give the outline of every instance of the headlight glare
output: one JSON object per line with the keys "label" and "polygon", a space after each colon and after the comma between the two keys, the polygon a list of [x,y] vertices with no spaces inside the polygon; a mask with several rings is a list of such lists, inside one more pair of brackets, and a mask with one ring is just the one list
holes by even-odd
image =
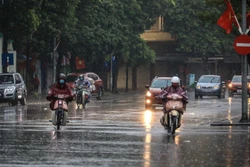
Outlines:
{"label": "headlight glare", "polygon": [[196,88],[197,89],[201,89],[201,86],[197,85]]}
{"label": "headlight glare", "polygon": [[214,89],[219,89],[219,85],[216,85],[215,87],[214,85]]}
{"label": "headlight glare", "polygon": [[152,95],[148,90],[146,96],[150,97]]}

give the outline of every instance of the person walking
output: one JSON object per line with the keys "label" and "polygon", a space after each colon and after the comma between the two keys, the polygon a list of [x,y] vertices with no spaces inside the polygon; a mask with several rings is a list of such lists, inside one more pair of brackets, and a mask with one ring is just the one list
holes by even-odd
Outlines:
{"label": "person walking", "polygon": [[40,79],[39,81],[38,77],[36,73],[35,76],[33,80],[34,88],[34,92],[36,92],[37,94],[38,90],[40,83]]}

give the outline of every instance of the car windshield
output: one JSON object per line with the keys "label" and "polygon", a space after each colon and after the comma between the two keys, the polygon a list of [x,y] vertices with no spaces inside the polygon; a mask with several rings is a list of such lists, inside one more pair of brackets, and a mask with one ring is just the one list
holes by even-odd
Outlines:
{"label": "car windshield", "polygon": [[[232,80],[232,82],[234,82],[241,83],[242,81],[242,77],[240,76],[234,76]],[[247,82],[250,82],[250,78],[248,76],[247,78]]]}
{"label": "car windshield", "polygon": [[157,80],[158,79],[154,80],[151,86],[151,88],[160,88],[164,87],[172,85],[171,84],[171,80],[169,79],[159,79]]}
{"label": "car windshield", "polygon": [[242,77],[240,76],[234,76],[232,80],[232,82],[242,82]]}
{"label": "car windshield", "polygon": [[201,83],[219,83],[220,82],[220,78],[219,77],[209,76],[204,76],[200,78],[198,82]]}
{"label": "car windshield", "polygon": [[72,75],[70,75],[66,77],[66,82],[75,82],[75,81],[78,76]]}
{"label": "car windshield", "polygon": [[14,79],[12,75],[1,75],[0,78],[0,84],[13,84],[14,83]]}

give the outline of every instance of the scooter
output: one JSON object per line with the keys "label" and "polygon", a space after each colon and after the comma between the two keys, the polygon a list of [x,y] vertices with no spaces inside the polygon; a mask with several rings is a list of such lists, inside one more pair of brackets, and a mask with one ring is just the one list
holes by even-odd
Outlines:
{"label": "scooter", "polygon": [[182,100],[182,96],[181,96],[177,94],[172,94],[165,97],[167,98],[167,102],[165,104],[164,111],[164,115],[161,119],[160,121],[164,128],[168,130],[168,133],[175,134],[176,129],[177,129],[180,127],[179,124],[181,121],[181,115],[183,114],[184,108]]}
{"label": "scooter", "polygon": [[60,126],[66,126],[67,122],[68,114],[68,100],[69,96],[61,94],[57,94],[59,95],[54,95],[53,97],[55,100],[54,106],[54,110],[52,112],[52,124],[55,125],[56,125],[58,131],[60,128]]}
{"label": "scooter", "polygon": [[89,100],[90,93],[89,88],[86,86],[79,86],[76,91],[76,97],[77,95],[76,102],[78,107],[78,109],[81,104],[84,110],[86,108],[86,104],[89,102],[88,98]]}

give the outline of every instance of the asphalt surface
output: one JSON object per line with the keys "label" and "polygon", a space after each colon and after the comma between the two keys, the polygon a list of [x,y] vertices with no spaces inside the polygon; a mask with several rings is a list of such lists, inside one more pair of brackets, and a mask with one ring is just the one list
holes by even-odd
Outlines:
{"label": "asphalt surface", "polygon": [[23,106],[11,107],[1,103],[0,110],[0,166],[12,167],[27,166],[47,167],[56,166],[83,166],[94,167],[98,166],[105,167],[135,167],[161,167],[165,166],[174,167],[250,167],[250,130],[248,125],[234,126],[211,126],[211,124],[218,122],[238,122],[241,116],[241,101],[240,97],[220,99],[213,97],[206,97],[196,100],[194,98],[193,92],[189,92],[190,99],[186,111],[183,116],[182,126],[177,130],[176,135],[168,134],[166,130],[160,125],[159,120],[162,115],[161,107],[151,110],[144,110],[144,93],[140,92],[123,92],[119,94],[114,94],[106,93],[103,100],[100,101],[92,99],[85,110],[81,109],[77,109],[74,102],[70,103],[69,119],[69,123],[60,130],[55,130],[54,126],[49,122],[51,112],[48,108],[48,102],[42,97],[29,97],[27,106]]}

